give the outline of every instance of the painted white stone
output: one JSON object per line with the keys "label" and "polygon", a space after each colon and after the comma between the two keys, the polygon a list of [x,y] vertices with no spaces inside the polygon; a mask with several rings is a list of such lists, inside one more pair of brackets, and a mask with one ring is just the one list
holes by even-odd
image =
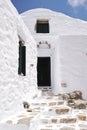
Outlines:
{"label": "painted white stone", "polygon": [[5,125],[0,125],[0,129],[3,130],[16,130],[14,129],[19,130],[28,130],[30,128],[26,125],[7,125],[3,124]]}
{"label": "painted white stone", "polygon": [[[37,46],[40,41],[43,42],[47,41],[51,46],[50,50],[45,48],[47,47],[42,45],[38,50],[37,48],[38,55],[36,56],[42,56],[40,57],[50,56],[51,58],[51,86],[54,93],[57,94],[61,92],[71,92],[75,90],[79,90],[82,91],[83,95],[83,97],[87,99],[87,93],[86,89],[87,85],[87,22],[77,19],[72,18],[61,13],[54,12],[50,10],[41,8],[39,9],[35,9],[25,12],[22,14],[21,15],[26,25],[30,31],[32,35],[36,41],[37,44]],[[50,29],[50,33],[46,34],[36,33],[35,27],[36,25],[36,21],[39,20],[44,20],[49,20]]]}
{"label": "painted white stone", "polygon": [[[87,82],[87,71],[86,67],[87,61],[87,22],[86,22],[68,17],[63,14],[54,12],[46,9],[36,9],[26,12],[22,14],[23,22],[21,18],[12,4],[10,0],[1,0],[0,3],[0,58],[0,117],[1,119],[4,112],[5,116],[7,112],[8,114],[13,113],[18,110],[18,111],[22,109],[22,102],[25,101],[30,101],[31,97],[36,93],[38,92],[37,87],[37,56],[50,56],[51,58],[51,86],[54,93],[57,94],[60,92],[70,92],[75,90],[79,90],[83,92],[83,97],[87,99],[87,94],[86,90]],[[19,55],[18,54],[19,52],[18,47],[19,37],[17,36],[20,36],[25,43],[26,47],[26,76],[19,76],[18,73],[18,59]],[[39,19],[47,19],[49,20],[50,28],[50,33],[48,34],[36,34],[35,28],[36,20]],[[37,45],[40,41],[43,42],[47,41],[51,46],[50,50],[47,46],[41,46],[40,49],[37,49]],[[27,25],[25,27],[24,21]]]}
{"label": "painted white stone", "polygon": [[[2,118],[4,114],[6,117],[6,112],[9,116],[10,112],[13,113],[18,110],[20,111],[22,108],[22,103],[24,100],[28,100],[37,92],[37,88],[36,83],[37,82],[36,77],[37,74],[33,72],[36,72],[36,64],[37,60],[36,56],[37,52],[35,46],[35,41],[28,30],[23,21],[17,12],[15,8],[12,4],[10,0],[0,0],[0,118]],[[19,37],[17,36],[20,36],[25,43],[26,49],[27,47],[26,58],[26,63],[27,61],[26,68],[26,76],[22,76],[18,75],[18,66],[19,50],[19,46],[18,41],[19,43]],[[31,63],[35,65],[32,68],[30,65]]]}

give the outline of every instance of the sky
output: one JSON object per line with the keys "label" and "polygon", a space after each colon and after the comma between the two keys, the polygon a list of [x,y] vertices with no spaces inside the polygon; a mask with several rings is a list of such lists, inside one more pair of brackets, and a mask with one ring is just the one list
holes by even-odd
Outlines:
{"label": "sky", "polygon": [[21,13],[22,13],[31,9],[38,8],[45,8],[50,9],[54,11],[63,13],[72,17],[77,18],[84,20],[86,20],[87,22],[87,0],[11,0],[14,5],[20,14]]}

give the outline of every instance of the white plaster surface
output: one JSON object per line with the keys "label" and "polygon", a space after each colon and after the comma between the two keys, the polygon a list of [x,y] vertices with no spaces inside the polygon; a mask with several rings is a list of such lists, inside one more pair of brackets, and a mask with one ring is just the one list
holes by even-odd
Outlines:
{"label": "white plaster surface", "polygon": [[57,12],[52,11],[48,9],[40,8],[36,8],[38,9],[33,9],[25,12],[21,14],[22,17],[26,25],[29,29],[33,36],[35,35],[36,37],[40,37],[40,36],[44,37],[43,34],[36,34],[36,30],[35,29],[36,25],[36,21],[39,20],[49,20],[50,29],[50,33],[49,34],[45,34],[45,37],[52,36],[68,35],[80,35],[78,34],[82,35],[80,34],[84,35],[82,34],[86,35],[87,33],[87,22],[79,19],[72,18],[64,14]]}
{"label": "white plaster surface", "polygon": [[[71,92],[77,90],[82,91],[83,95],[84,98],[87,99],[87,93],[86,91],[87,87],[86,89],[87,83],[87,68],[86,70],[87,64],[87,36],[83,35],[79,36],[66,35],[68,36],[60,36],[60,41],[57,47],[59,51],[59,62],[55,62],[57,67],[59,66],[60,69],[59,74],[60,72],[59,78],[58,77],[58,72],[54,72],[56,73],[56,78],[55,82],[56,84],[55,89],[56,87],[55,92],[59,93],[57,92],[60,91],[56,88],[59,88],[56,86],[62,86],[61,85],[61,83],[66,83],[67,86],[66,87],[62,87],[62,92]],[[58,84],[58,79],[59,79],[59,85]]]}
{"label": "white plaster surface", "polygon": [[[79,90],[83,92],[83,97],[87,99],[87,55],[87,22],[79,19],[75,19],[65,15],[61,13],[54,12],[50,10],[41,8],[37,9],[35,9],[28,11],[27,11],[22,14],[21,15],[26,25],[30,31],[33,37],[36,39],[37,43],[37,45],[40,41],[43,42],[47,41],[51,46],[51,48],[50,49],[46,49],[45,45],[41,45],[37,51],[38,51],[38,56],[50,56],[51,58],[51,86],[54,93],[56,94],[60,92],[69,92],[77,90]],[[36,28],[36,21],[39,20],[49,20],[50,32],[51,33],[46,34],[36,33],[35,26]],[[62,86],[65,84],[66,87]]]}
{"label": "white plaster surface", "polygon": [[3,125],[0,124],[0,130],[29,130],[29,127],[26,125],[7,125],[3,124],[5,125],[1,124]]}
{"label": "white plaster surface", "polygon": [[[4,117],[2,116],[10,115],[10,113],[14,113],[15,111],[19,111],[23,108],[22,103],[23,101],[28,100],[37,92],[37,88],[36,83],[37,82],[36,77],[37,74],[33,72],[36,72],[36,64],[37,60],[36,55],[35,41],[26,27],[23,21],[17,12],[14,6],[12,5],[10,0],[0,0],[0,119]],[[21,76],[18,75],[18,70],[19,46],[18,44],[19,40],[18,36],[20,36],[25,43],[27,49],[26,54],[26,63],[27,61],[26,68],[26,75],[25,77]],[[30,64],[34,64],[33,68],[32,66],[31,68]]]}
{"label": "white plaster surface", "polygon": [[[68,92],[76,90],[79,90],[83,92],[83,97],[87,99],[87,93],[86,89],[87,83],[87,32],[87,22],[71,18],[60,13],[56,13],[46,9],[37,9],[26,12],[22,14],[23,22],[21,18],[12,4],[10,0],[1,0],[0,3],[0,119],[4,118],[15,112],[19,111],[23,108],[21,103],[25,100],[30,101],[33,95],[38,92],[37,87],[37,69],[36,71],[37,63],[37,56],[50,56],[51,58],[51,80],[53,92],[57,94],[57,93],[62,92]],[[19,40],[18,35],[22,38],[23,41],[25,41],[26,49],[26,75],[25,77],[21,76],[18,75],[18,44]],[[49,19],[50,27],[50,33],[48,34],[36,34],[35,28],[36,20],[38,19]],[[50,49],[43,45],[38,51],[38,54],[37,52],[36,43],[38,44],[39,41],[45,42],[46,41],[51,45]],[[67,87],[66,88],[62,87],[61,88],[61,83],[66,83]],[[28,28],[28,30],[26,27],[24,23],[25,22]],[[35,64],[32,68],[31,64]]]}

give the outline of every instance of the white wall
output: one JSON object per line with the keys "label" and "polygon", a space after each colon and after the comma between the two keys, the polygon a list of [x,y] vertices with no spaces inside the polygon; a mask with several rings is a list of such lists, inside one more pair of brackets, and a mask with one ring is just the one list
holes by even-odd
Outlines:
{"label": "white wall", "polygon": [[[26,100],[30,100],[30,99],[37,91],[37,77],[36,79],[37,74],[33,72],[36,72],[37,57],[36,59],[37,52],[36,47],[36,43],[34,39],[31,35],[29,31],[27,29],[21,18],[18,14],[16,10],[9,0],[0,0],[0,116],[1,114],[0,118],[7,114],[10,112],[14,113],[14,111],[20,111],[20,109],[23,109],[22,104],[23,101]],[[25,41],[26,49],[26,62],[27,60],[26,69],[26,76],[19,76],[18,73],[18,68],[19,46],[18,44],[19,40],[18,35]],[[33,68],[32,66],[31,68],[31,64],[34,64]]]}
{"label": "white wall", "polygon": [[84,36],[87,32],[87,22],[79,19],[72,18],[66,15],[59,12],[55,12],[51,10],[43,8],[36,8],[38,9],[33,9],[25,12],[21,14],[22,17],[26,25],[30,31],[33,36],[39,36],[37,35],[41,36],[40,35],[42,36],[43,34],[36,34],[36,27],[35,29],[36,21],[39,20],[44,19],[49,20],[50,29],[50,33],[49,34],[45,34],[47,36],[64,35],[76,35],[74,34],[79,35],[77,34],[82,35],[84,34]]}
{"label": "white wall", "polygon": [[40,35],[42,36],[34,36],[37,42],[38,45],[39,41],[42,41],[42,43],[46,41],[49,42],[47,43],[51,45],[49,49],[48,45],[43,44],[41,45],[40,46],[37,50],[37,56],[42,57],[50,57],[51,59],[51,88],[54,89],[54,85],[56,80],[54,77],[55,77],[54,73],[54,69],[55,67],[54,63],[55,57],[54,59],[55,55],[55,51],[56,53],[55,48],[57,49],[56,44],[57,46],[58,36],[52,36],[48,35],[50,36],[44,35]]}
{"label": "white wall", "polygon": [[[70,92],[76,90],[80,90],[83,92],[84,98],[86,98],[87,100],[86,91],[86,85],[87,73],[86,69],[87,63],[87,37],[87,22],[77,19],[72,18],[61,13],[54,12],[50,10],[46,9],[40,9],[42,8],[38,9],[34,9],[29,11],[27,11],[22,14],[21,15],[26,25],[30,31],[33,37],[36,39],[37,43],[38,44],[41,40],[41,42],[46,41],[51,44],[50,54],[49,52],[48,52],[51,58],[51,80],[53,92],[56,94],[60,92]],[[46,34],[42,34],[36,33],[35,27],[37,19],[45,19],[49,20],[50,32],[51,33]],[[43,54],[39,52],[39,56],[42,55],[48,55],[45,49],[44,50]],[[62,84],[63,87],[61,87],[61,82]]]}
{"label": "white wall", "polygon": [[65,92],[70,92],[75,90],[79,90],[83,92],[83,97],[87,99],[87,38],[86,34],[85,36],[80,35],[82,36],[61,36],[60,39],[59,49],[60,57],[60,61],[61,67],[60,65],[61,76],[60,74],[61,79],[61,83],[66,83],[67,85],[67,87],[62,87],[62,90]]}
{"label": "white wall", "polygon": [[59,47],[60,43],[60,39],[58,36],[57,41],[53,50],[51,51],[53,52],[51,58],[52,56],[52,86],[54,94],[57,94],[63,91],[62,90],[60,83],[61,81],[61,74],[60,65],[61,67],[60,58],[60,50],[59,52],[60,48]]}

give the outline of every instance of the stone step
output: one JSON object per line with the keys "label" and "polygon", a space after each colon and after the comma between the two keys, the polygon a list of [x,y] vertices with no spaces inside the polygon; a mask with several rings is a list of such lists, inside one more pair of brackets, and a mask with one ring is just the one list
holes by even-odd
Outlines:
{"label": "stone step", "polygon": [[52,91],[52,90],[43,89],[41,95],[42,96],[54,96],[53,92]]}
{"label": "stone step", "polygon": [[60,123],[76,123],[77,119],[74,117],[65,117],[67,118],[62,118],[60,119]]}
{"label": "stone step", "polygon": [[53,117],[48,116],[50,117],[44,117],[40,118],[41,123],[46,124],[53,124],[51,123],[55,124],[58,124],[59,120],[59,118]]}
{"label": "stone step", "polygon": [[57,122],[57,124],[60,123],[76,123],[77,119],[76,117],[71,117],[66,115],[64,118],[64,116],[60,116],[56,117],[57,116],[51,117],[53,116],[45,117],[40,118],[40,121],[45,124],[49,123],[53,124],[52,123],[56,124]]}
{"label": "stone step", "polygon": [[73,99],[69,99],[67,105],[75,109],[86,109],[87,107],[87,101],[79,99],[77,100]]}
{"label": "stone step", "polygon": [[75,128],[76,127],[70,126],[63,126],[63,127],[59,129],[61,130],[79,130]]}
{"label": "stone step", "polygon": [[64,100],[59,100],[61,101],[52,101],[47,104],[50,106],[54,106],[57,105],[55,106],[62,105],[64,104]]}
{"label": "stone step", "polygon": [[[30,123],[36,125],[34,128],[39,127],[36,129],[41,130],[87,130],[87,109],[83,109],[87,107],[82,106],[84,105],[82,104],[87,105],[87,101],[81,100],[83,99],[78,99],[74,100],[73,98],[76,97],[74,93],[61,95],[53,95],[51,91],[49,93],[48,90],[44,90],[42,93],[42,96],[35,96],[34,99],[31,100],[31,103],[29,103],[30,106],[26,110],[21,112],[15,117],[10,118],[6,120],[5,119],[5,124],[9,124],[10,125],[14,124],[21,125],[26,125],[31,126]],[[68,107],[69,103],[72,103],[71,100],[72,99],[74,102],[74,108],[72,107]],[[75,110],[75,105],[77,106]],[[67,98],[72,98],[70,99],[70,100]],[[76,93],[77,95],[79,94],[77,93]],[[37,124],[38,121],[38,126]]]}
{"label": "stone step", "polygon": [[61,105],[57,106],[49,108],[48,112],[49,111],[51,114],[53,112],[58,115],[65,114],[70,113],[68,112],[72,109],[69,107],[64,105]]}
{"label": "stone step", "polygon": [[47,124],[45,125],[41,125],[39,129],[40,130],[59,130],[60,125],[57,125]]}
{"label": "stone step", "polygon": [[58,125],[46,124],[48,125],[44,125],[40,126],[40,129],[38,130],[78,130],[80,129],[75,126],[73,125],[66,126],[62,125],[62,127],[60,124]]}
{"label": "stone step", "polygon": [[11,118],[6,120],[2,123],[9,124],[23,124],[27,125],[31,123],[30,122],[34,117],[35,119],[35,115],[36,116],[41,112],[36,109],[30,112],[25,112],[12,117],[9,117]]}
{"label": "stone step", "polygon": [[84,123],[83,121],[77,125],[80,127],[80,130],[87,130],[87,122],[85,121]]}
{"label": "stone step", "polygon": [[64,100],[46,100],[42,101],[36,101],[35,103],[35,100],[32,104],[31,102],[31,108],[35,108],[40,107],[40,108],[44,107],[48,106],[46,107],[53,106],[64,105],[65,101],[64,103]]}
{"label": "stone step", "polygon": [[24,118],[22,118],[17,121],[17,124],[24,124],[29,125],[32,118],[28,117]]}
{"label": "stone step", "polygon": [[63,115],[56,115],[58,116],[54,115],[56,116],[49,115],[47,116],[43,114],[39,119],[40,119],[41,123],[45,124],[49,124],[47,123],[52,124],[54,124],[67,123],[65,124],[69,123],[67,124],[71,123],[75,123],[79,120],[78,119],[77,117],[72,115],[73,116],[70,115],[69,117],[69,114]]}
{"label": "stone step", "polygon": [[86,114],[77,114],[77,116],[78,120],[85,121],[87,120]]}

